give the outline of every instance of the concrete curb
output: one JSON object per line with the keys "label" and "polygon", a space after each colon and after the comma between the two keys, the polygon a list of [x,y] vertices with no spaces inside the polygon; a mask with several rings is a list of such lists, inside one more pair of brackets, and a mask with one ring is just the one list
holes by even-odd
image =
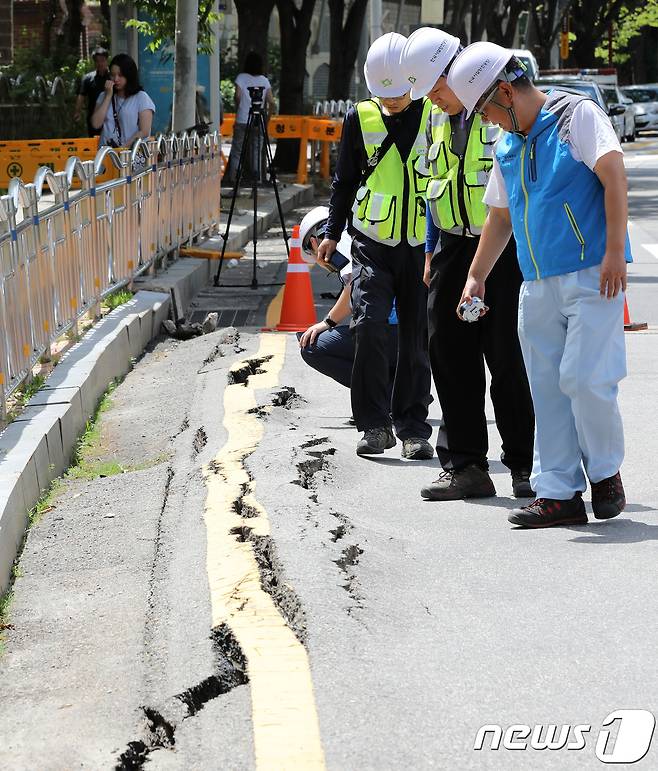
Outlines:
{"label": "concrete curb", "polygon": [[12,566],[21,544],[28,524],[28,513],[53,481],[67,469],[76,443],[109,383],[115,378],[127,374],[133,361],[159,331],[162,321],[168,316],[170,300],[169,294],[140,291],[127,303],[111,313],[92,328],[84,338],[67,352],[43,388],[33,396],[23,413],[0,434],[0,594],[10,583]]}

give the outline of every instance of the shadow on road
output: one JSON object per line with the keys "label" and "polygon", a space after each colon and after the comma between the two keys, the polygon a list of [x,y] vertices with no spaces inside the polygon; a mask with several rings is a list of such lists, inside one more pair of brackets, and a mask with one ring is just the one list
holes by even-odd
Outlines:
{"label": "shadow on road", "polygon": [[587,529],[588,535],[570,539],[573,543],[596,544],[627,544],[658,540],[658,525],[649,524],[628,519],[622,518],[607,522],[593,522]]}

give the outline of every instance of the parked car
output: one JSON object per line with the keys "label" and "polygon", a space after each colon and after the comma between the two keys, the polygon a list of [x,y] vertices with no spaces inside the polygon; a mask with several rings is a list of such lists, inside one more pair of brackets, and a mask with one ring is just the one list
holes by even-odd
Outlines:
{"label": "parked car", "polygon": [[642,126],[638,124],[638,131],[653,130],[658,130],[658,86],[650,85],[636,85],[623,87],[621,90],[624,95],[633,100],[636,106],[641,106],[644,110],[647,116],[647,120]]}
{"label": "parked car", "polygon": [[599,86],[608,104],[622,104],[626,107],[623,117],[623,128],[622,139],[625,141],[634,141],[636,132],[635,117],[635,112],[633,108],[627,104],[626,99],[617,85],[599,83]]}
{"label": "parked car", "polygon": [[609,117],[620,143],[624,135],[624,115],[626,111],[626,105],[615,103],[608,103],[598,83],[577,77],[564,76],[556,77],[550,76],[540,78],[535,82],[535,86],[546,93],[553,89],[563,90],[568,92],[584,94],[595,101]]}
{"label": "parked car", "polygon": [[643,104],[634,102],[631,98],[622,94],[623,99],[623,103],[630,107],[633,112],[635,121],[635,139],[638,136],[640,131],[647,128],[650,118],[649,113]]}

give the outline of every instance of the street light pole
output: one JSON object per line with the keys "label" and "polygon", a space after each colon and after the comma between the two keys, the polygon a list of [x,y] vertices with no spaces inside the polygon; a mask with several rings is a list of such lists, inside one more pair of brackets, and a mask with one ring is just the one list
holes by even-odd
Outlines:
{"label": "street light pole", "polygon": [[174,93],[172,113],[172,129],[177,132],[193,126],[196,122],[197,45],[198,27],[198,0],[177,0],[176,7],[175,52],[174,75]]}

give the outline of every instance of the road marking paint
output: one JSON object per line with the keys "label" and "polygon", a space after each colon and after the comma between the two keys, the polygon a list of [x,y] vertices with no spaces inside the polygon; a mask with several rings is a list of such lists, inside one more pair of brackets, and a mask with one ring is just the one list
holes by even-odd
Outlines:
{"label": "road marking paint", "polygon": [[276,295],[269,304],[267,309],[265,327],[274,330],[279,323],[281,315],[281,311],[285,286],[281,286]]}
{"label": "road marking paint", "polygon": [[658,260],[658,244],[653,243],[651,244],[641,244],[641,246],[653,256]]}
{"label": "road marking paint", "polygon": [[[232,532],[235,528],[248,527],[257,535],[269,535],[270,529],[267,513],[254,496],[255,485],[244,465],[244,460],[255,451],[263,435],[263,421],[248,411],[256,406],[255,390],[275,387],[284,361],[287,336],[278,334],[261,335],[260,349],[254,358],[270,358],[259,367],[263,372],[250,376],[247,384],[226,385],[224,396],[224,425],[228,434],[227,441],[211,463],[202,468],[208,491],[205,512],[207,535],[207,565],[211,597],[213,628],[226,623],[235,636],[246,658],[250,684],[256,765],[258,769],[324,769],[325,765],[307,651],[290,629],[270,596],[261,587],[261,578],[251,542],[240,542]],[[246,518],[237,513],[233,505],[245,489],[248,493],[243,499],[256,515]]]}

